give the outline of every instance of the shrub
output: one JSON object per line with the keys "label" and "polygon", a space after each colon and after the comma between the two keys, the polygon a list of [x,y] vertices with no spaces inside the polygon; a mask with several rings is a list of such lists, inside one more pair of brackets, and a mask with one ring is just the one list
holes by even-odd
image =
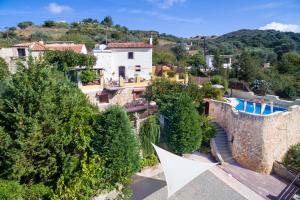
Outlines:
{"label": "shrub", "polygon": [[80,74],[80,78],[83,83],[88,83],[96,79],[96,75],[95,71],[91,70],[93,69],[88,68],[83,70],[82,70]]}
{"label": "shrub", "polygon": [[157,164],[158,164],[159,161],[155,154],[151,154],[147,156],[142,159],[141,158],[140,164],[140,168],[143,169],[144,167],[153,166]]}
{"label": "shrub", "polygon": [[167,73],[168,77],[172,77],[170,78],[175,77],[176,73],[177,72],[172,71],[168,71]]}
{"label": "shrub", "polygon": [[30,39],[33,41],[46,41],[51,39],[51,37],[46,34],[42,32],[35,32],[30,35]]}
{"label": "shrub", "polygon": [[141,147],[143,151],[143,157],[146,157],[154,153],[154,150],[152,144],[157,144],[159,140],[160,134],[160,126],[156,117],[157,116],[150,116],[146,121],[142,123],[139,133],[140,140],[141,144]]}
{"label": "shrub", "polygon": [[43,25],[43,27],[55,27],[55,21],[51,20],[46,20]]}
{"label": "shrub", "polygon": [[203,85],[202,89],[201,89],[204,95],[204,97],[209,98],[215,99],[218,100],[223,100],[224,92],[224,90],[216,88],[213,88],[211,83],[207,83],[203,84]]}
{"label": "shrub", "polygon": [[33,25],[33,22],[29,21],[27,21],[23,22],[18,23],[18,25],[17,26],[22,29],[26,29],[28,27]]}
{"label": "shrub", "polygon": [[212,125],[210,120],[207,116],[203,115],[200,115],[199,122],[200,120],[200,124],[202,135],[202,143],[206,145],[208,145],[210,141],[210,139],[214,137],[215,133],[215,129],[213,125]]}
{"label": "shrub", "polygon": [[186,94],[182,94],[176,99],[174,103],[170,104],[164,113],[165,119],[165,128],[164,134],[166,134],[166,142],[171,151],[175,153],[180,155],[184,153],[190,153],[200,147],[202,138],[199,120],[199,116],[196,109],[191,100]]}
{"label": "shrub", "polygon": [[19,183],[15,181],[7,180],[0,179],[0,199],[7,200],[22,200],[24,195],[24,190],[23,188]]}
{"label": "shrub", "polygon": [[2,80],[8,76],[9,75],[9,71],[8,66],[4,59],[0,57],[0,80]]}
{"label": "shrub", "polygon": [[292,146],[288,151],[285,156],[284,160],[284,164],[288,167],[291,167],[297,169],[299,172],[300,170],[300,144],[299,144]]}
{"label": "shrub", "polygon": [[224,90],[227,91],[228,87],[228,83],[227,80],[225,80],[222,76],[218,75],[216,75],[212,77],[211,82],[213,84],[218,84],[224,86]]}

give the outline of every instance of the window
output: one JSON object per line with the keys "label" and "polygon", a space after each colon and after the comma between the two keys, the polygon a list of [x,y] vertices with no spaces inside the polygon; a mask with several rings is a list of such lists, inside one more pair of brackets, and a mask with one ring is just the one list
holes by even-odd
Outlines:
{"label": "window", "polygon": [[128,52],[128,59],[134,59],[134,53],[132,52]]}
{"label": "window", "polygon": [[135,67],[135,71],[138,72],[142,71],[141,70],[141,66],[140,65],[136,65]]}
{"label": "window", "polygon": [[99,97],[100,104],[101,103],[109,103],[109,99],[108,94],[101,94]]}
{"label": "window", "polygon": [[25,49],[23,48],[19,48],[17,49],[18,53],[18,57],[25,57],[26,55]]}

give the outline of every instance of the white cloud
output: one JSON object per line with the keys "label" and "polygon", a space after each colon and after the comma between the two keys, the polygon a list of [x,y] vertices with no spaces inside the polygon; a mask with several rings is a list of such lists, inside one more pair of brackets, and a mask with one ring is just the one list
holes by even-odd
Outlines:
{"label": "white cloud", "polygon": [[60,5],[56,3],[50,3],[46,8],[48,11],[54,14],[59,14],[63,12],[72,10],[72,8],[66,5]]}
{"label": "white cloud", "polygon": [[183,3],[187,1],[185,0],[147,0],[147,1],[158,4],[159,7],[167,9],[168,8],[169,8],[178,3]]}
{"label": "white cloud", "polygon": [[270,30],[270,29],[279,31],[284,32],[291,32],[300,33],[300,25],[294,24],[285,24],[276,22],[272,22],[268,24],[266,24],[266,25],[259,28],[261,30]]}

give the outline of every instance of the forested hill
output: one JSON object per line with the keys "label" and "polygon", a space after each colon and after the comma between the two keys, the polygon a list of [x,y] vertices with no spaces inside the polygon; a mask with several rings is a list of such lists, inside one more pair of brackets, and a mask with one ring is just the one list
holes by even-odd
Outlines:
{"label": "forested hill", "polygon": [[90,51],[96,43],[104,43],[106,40],[111,41],[123,42],[128,41],[146,41],[152,36],[156,44],[158,44],[159,40],[164,44],[169,43],[176,43],[181,41],[182,39],[174,36],[162,33],[162,34],[156,31],[134,30],[130,30],[126,27],[118,24],[114,24],[112,19],[110,16],[106,16],[101,22],[96,19],[89,18],[76,22],[68,23],[60,21],[47,20],[41,24],[35,24],[30,21],[21,22],[12,27],[10,27],[0,33],[0,47],[8,47],[15,43],[37,41],[41,40],[46,41],[72,41],[78,43],[84,43]]}
{"label": "forested hill", "polygon": [[231,32],[218,37],[208,38],[208,50],[211,51],[218,49],[225,54],[236,54],[239,50],[247,48],[258,51],[262,50],[267,51],[272,51],[278,54],[285,53],[291,51],[295,51],[300,52],[300,33],[286,32],[281,32],[273,30],[255,30],[244,29],[232,32]]}

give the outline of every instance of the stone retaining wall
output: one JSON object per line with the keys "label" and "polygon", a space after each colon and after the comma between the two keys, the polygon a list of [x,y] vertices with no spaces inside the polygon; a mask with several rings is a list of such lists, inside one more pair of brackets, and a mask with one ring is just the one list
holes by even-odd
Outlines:
{"label": "stone retaining wall", "polygon": [[209,110],[209,115],[226,130],[233,155],[237,162],[238,162],[245,167],[258,172],[267,173],[271,172],[273,163],[275,160],[282,161],[283,157],[291,145],[300,143],[300,106],[295,106],[289,107],[289,110],[285,112],[279,112],[268,115],[260,115],[236,111],[229,103],[212,100],[210,99]]}

